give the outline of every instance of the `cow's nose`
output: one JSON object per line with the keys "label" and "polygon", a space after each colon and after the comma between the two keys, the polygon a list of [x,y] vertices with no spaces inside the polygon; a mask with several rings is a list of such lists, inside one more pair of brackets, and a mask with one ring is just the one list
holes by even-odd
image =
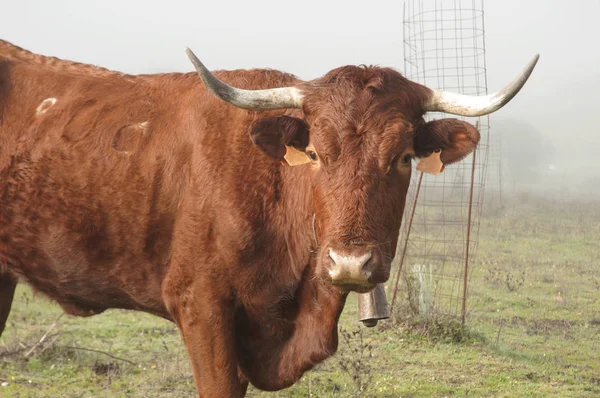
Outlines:
{"label": "cow's nose", "polygon": [[329,250],[329,257],[331,258],[332,262],[329,272],[332,282],[336,284],[365,284],[369,283],[368,280],[372,273],[370,269],[369,264],[373,256],[373,252],[370,249],[361,253],[348,253],[338,252],[331,248]]}

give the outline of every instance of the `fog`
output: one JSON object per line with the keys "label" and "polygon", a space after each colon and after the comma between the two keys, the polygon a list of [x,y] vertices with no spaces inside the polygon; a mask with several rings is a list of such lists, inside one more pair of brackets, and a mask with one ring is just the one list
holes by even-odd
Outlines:
{"label": "fog", "polygon": [[[337,66],[348,64],[378,64],[403,70],[403,50],[402,1],[330,2],[307,0],[300,2],[260,1],[235,2],[169,1],[144,0],[85,2],[79,0],[47,1],[20,0],[3,3],[0,37],[35,52],[98,65],[130,73],[144,73],[193,70],[183,50],[189,45],[210,69],[266,67],[288,71],[306,79],[314,78]],[[597,17],[600,13],[600,1],[485,1],[485,17],[488,81],[490,92],[498,89],[514,77],[536,52],[541,54],[540,61],[528,83],[515,99],[491,118],[492,132],[502,133],[502,160],[508,183],[521,186],[547,184],[547,188],[559,189],[553,176],[560,176],[562,182],[573,192],[595,189],[600,190],[596,154],[600,144],[597,122],[596,97],[600,91],[600,55],[595,42],[600,35]]]}

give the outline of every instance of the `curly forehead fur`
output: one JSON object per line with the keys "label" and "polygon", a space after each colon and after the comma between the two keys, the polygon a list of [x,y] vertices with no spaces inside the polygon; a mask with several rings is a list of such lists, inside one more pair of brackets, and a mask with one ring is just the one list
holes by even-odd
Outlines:
{"label": "curly forehead fur", "polygon": [[305,101],[305,108],[310,111],[314,106],[318,107],[328,103],[332,108],[345,113],[352,117],[356,117],[370,109],[372,115],[377,112],[391,110],[402,111],[408,119],[419,117],[423,114],[422,104],[431,94],[431,90],[416,83],[410,81],[393,69],[361,65],[363,66],[346,66],[334,69],[322,77],[311,82],[311,87],[318,90],[311,90]]}
{"label": "curly forehead fur", "polygon": [[383,68],[372,66],[345,66],[333,70],[311,83],[305,101],[304,109],[307,121],[312,127],[311,132],[319,131],[324,134],[313,134],[311,141],[320,148],[327,160],[331,161],[337,159],[341,153],[367,148],[369,153],[378,157],[381,168],[386,165],[400,148],[402,143],[412,138],[409,133],[414,125],[421,123],[423,111],[422,104],[432,93],[429,89],[406,79],[398,72],[390,68]]}

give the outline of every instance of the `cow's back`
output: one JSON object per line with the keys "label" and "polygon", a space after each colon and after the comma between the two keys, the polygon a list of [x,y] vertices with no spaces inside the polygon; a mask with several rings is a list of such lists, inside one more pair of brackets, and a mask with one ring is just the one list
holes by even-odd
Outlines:
{"label": "cow's back", "polygon": [[147,77],[135,78],[120,74],[76,74],[0,56],[0,261],[35,287],[58,301],[69,312],[87,316],[111,307],[141,309],[167,317],[161,298],[160,285],[168,264],[177,208],[185,189],[193,149],[185,129],[185,117],[178,118],[181,107],[167,96],[158,80]]}

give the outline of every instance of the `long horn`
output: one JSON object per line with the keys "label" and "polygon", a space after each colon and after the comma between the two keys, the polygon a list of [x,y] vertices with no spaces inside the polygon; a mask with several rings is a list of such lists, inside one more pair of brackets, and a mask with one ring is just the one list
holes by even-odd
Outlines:
{"label": "long horn", "polygon": [[510,101],[520,90],[526,82],[531,74],[539,58],[539,54],[536,54],[519,76],[501,90],[493,94],[484,96],[472,96],[449,92],[434,90],[434,94],[429,101],[425,103],[424,108],[426,112],[443,112],[463,116],[481,116],[494,112],[502,107]]}
{"label": "long horn", "polygon": [[303,97],[299,89],[292,87],[288,87],[257,90],[248,90],[231,87],[214,76],[202,63],[189,48],[186,48],[186,52],[190,60],[194,66],[199,76],[207,87],[217,96],[223,100],[237,107],[254,111],[291,108],[302,108]]}

